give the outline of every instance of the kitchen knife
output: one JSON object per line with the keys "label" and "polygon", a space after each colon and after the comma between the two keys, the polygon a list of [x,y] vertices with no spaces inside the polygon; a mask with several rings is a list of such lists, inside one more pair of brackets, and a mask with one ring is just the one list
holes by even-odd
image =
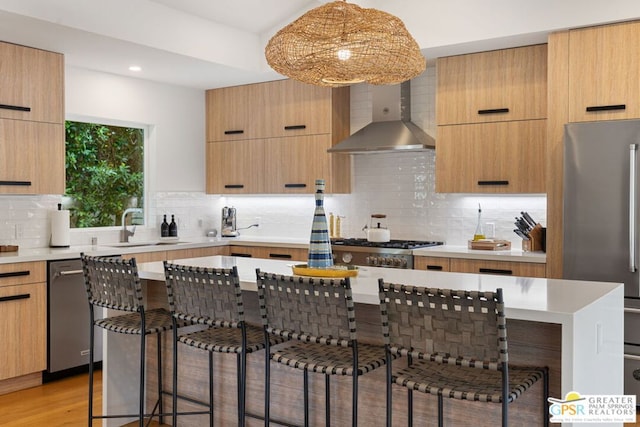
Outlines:
{"label": "kitchen knife", "polygon": [[514,233],[516,234],[524,240],[529,240],[529,237],[523,233],[520,229],[513,229]]}
{"label": "kitchen knife", "polygon": [[521,212],[521,213],[523,217],[531,227],[532,228],[534,228],[537,224],[527,212]]}
{"label": "kitchen knife", "polygon": [[530,228],[526,222],[521,218],[517,218],[516,216],[516,220],[515,224],[517,228],[521,230],[524,234],[528,234],[531,229]]}

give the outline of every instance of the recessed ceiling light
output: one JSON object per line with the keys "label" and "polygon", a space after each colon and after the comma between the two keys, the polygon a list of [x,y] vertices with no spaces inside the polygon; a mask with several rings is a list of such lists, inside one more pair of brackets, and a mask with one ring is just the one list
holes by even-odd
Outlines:
{"label": "recessed ceiling light", "polygon": [[129,70],[134,72],[138,72],[141,71],[141,67],[136,65],[133,65],[129,67]]}

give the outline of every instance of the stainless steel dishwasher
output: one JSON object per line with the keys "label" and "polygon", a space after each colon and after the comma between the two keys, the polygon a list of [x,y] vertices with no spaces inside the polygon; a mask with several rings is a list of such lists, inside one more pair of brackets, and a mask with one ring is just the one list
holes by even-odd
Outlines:
{"label": "stainless steel dishwasher", "polygon": [[[80,259],[48,261],[48,359],[47,370],[43,376],[43,380],[48,381],[88,370],[90,329],[89,308]],[[102,330],[96,327],[94,361],[98,362],[102,360]]]}

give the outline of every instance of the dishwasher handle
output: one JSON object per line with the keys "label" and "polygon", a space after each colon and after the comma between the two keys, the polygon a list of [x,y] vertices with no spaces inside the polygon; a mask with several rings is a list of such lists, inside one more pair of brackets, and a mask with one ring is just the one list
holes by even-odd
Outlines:
{"label": "dishwasher handle", "polygon": [[83,270],[81,269],[77,269],[79,270],[65,270],[57,272],[57,275],[60,276],[67,276],[74,275],[83,274]]}

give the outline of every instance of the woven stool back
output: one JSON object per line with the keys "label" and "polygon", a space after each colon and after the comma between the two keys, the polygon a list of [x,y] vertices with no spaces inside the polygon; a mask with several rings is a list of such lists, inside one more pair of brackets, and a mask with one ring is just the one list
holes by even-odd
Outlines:
{"label": "woven stool back", "polygon": [[142,289],[139,277],[135,257],[128,260],[111,257],[94,257],[81,254],[81,258],[85,280],[85,284],[90,304],[97,306],[124,311],[137,312],[143,305]]}
{"label": "woven stool back", "polygon": [[389,345],[392,353],[445,362],[498,370],[502,364],[508,361],[507,350],[506,323],[501,288],[494,292],[484,292],[428,288],[386,283],[380,278],[379,284],[384,343]]}
{"label": "woven stool back", "polygon": [[169,305],[172,313],[175,317],[195,323],[205,324],[213,326],[238,327],[240,323],[244,321],[244,312],[243,303],[237,268],[235,266],[231,269],[216,269],[179,265],[164,261],[164,265]]}
{"label": "woven stool back", "polygon": [[351,288],[348,278],[340,280],[279,275],[257,271],[258,293],[263,324],[268,332],[287,338],[346,346],[356,338],[355,314]]}

